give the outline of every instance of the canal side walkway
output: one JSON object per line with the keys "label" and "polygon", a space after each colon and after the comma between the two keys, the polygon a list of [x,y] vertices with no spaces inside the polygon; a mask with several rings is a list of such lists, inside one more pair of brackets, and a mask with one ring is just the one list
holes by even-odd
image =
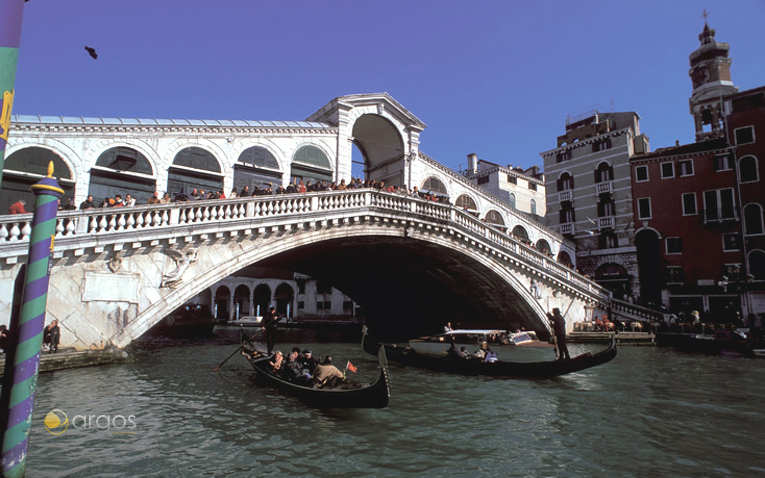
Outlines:
{"label": "canal side walkway", "polygon": [[[131,363],[136,360],[126,352],[115,347],[98,350],[79,350],[69,347],[62,347],[55,353],[50,353],[46,351],[42,351],[41,355],[39,372],[42,373],[66,369],[100,365],[122,363]],[[0,376],[4,375],[6,355],[1,353],[0,358]]]}
{"label": "canal side walkway", "polygon": [[616,332],[590,331],[583,332],[581,331],[575,331],[567,334],[567,341],[571,343],[610,343],[613,337],[618,345],[652,346],[656,345],[656,335],[650,332],[640,332],[622,331]]}

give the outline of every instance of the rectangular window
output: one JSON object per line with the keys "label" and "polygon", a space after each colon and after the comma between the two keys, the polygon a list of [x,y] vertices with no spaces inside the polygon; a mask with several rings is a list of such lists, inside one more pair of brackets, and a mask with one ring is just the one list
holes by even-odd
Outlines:
{"label": "rectangular window", "polygon": [[323,306],[325,311],[331,311],[332,307],[332,302],[330,301],[324,301],[324,302]]}
{"label": "rectangular window", "polygon": [[529,182],[528,185],[528,189],[530,190],[537,191],[537,184],[535,183]]}
{"label": "rectangular window", "polygon": [[323,308],[324,302],[322,301],[317,301],[316,306],[316,311],[323,310]]}
{"label": "rectangular window", "polygon": [[678,237],[668,237],[665,239],[666,253],[669,254],[678,254],[682,253],[682,238]]}
{"label": "rectangular window", "polygon": [[332,292],[332,288],[330,284],[321,281],[317,281],[316,284],[316,293],[319,294],[329,294]]}
{"label": "rectangular window", "polygon": [[593,142],[592,147],[592,152],[596,152],[604,150],[609,149],[612,147],[612,143],[610,138],[605,138],[607,139],[604,139]]}
{"label": "rectangular window", "polygon": [[487,174],[486,176],[482,176],[477,178],[477,184],[480,185],[485,184],[489,182],[489,177]]}
{"label": "rectangular window", "polygon": [[517,184],[517,177],[509,174],[507,176],[507,182],[513,184]]}
{"label": "rectangular window", "polygon": [[692,160],[682,160],[678,162],[678,167],[680,171],[680,177],[688,176],[692,176],[694,173],[693,168],[693,164]]}
{"label": "rectangular window", "polygon": [[726,171],[731,169],[731,159],[729,154],[724,154],[722,155],[718,155],[714,157],[714,166],[715,171]]}
{"label": "rectangular window", "polygon": [[684,273],[682,267],[673,266],[669,266],[667,269],[667,283],[673,283],[675,284],[684,282]]}
{"label": "rectangular window", "polygon": [[648,166],[642,165],[644,166],[637,166],[635,170],[636,172],[636,181],[639,182],[644,182],[649,180],[648,170]]}
{"label": "rectangular window", "polygon": [[740,251],[740,240],[739,233],[725,233],[722,235],[723,247],[723,252],[736,251]]}
{"label": "rectangular window", "polygon": [[736,145],[750,144],[755,142],[754,134],[754,130],[753,126],[745,126],[747,127],[737,128],[734,133],[735,135]]}
{"label": "rectangular window", "polygon": [[298,301],[297,306],[297,307],[299,310],[303,310],[305,308],[305,304],[304,301]]}
{"label": "rectangular window", "polygon": [[298,293],[301,294],[305,294],[305,290],[306,280],[304,279],[299,279],[296,281],[298,288]]}
{"label": "rectangular window", "polygon": [[661,175],[662,179],[673,178],[674,176],[674,163],[671,162],[661,163]]}
{"label": "rectangular window", "polygon": [[343,311],[346,312],[351,311],[353,307],[353,302],[351,301],[343,301]]}
{"label": "rectangular window", "polygon": [[568,150],[560,152],[556,155],[556,162],[559,163],[565,161],[571,160],[572,155],[571,154],[571,150]]}
{"label": "rectangular window", "polygon": [[652,219],[651,210],[651,205],[650,198],[638,198],[637,202],[638,204],[638,219]]}
{"label": "rectangular window", "polygon": [[713,190],[704,192],[705,221],[709,222],[725,220],[732,220],[736,219],[735,206],[735,202],[733,193],[733,189],[729,189]]}
{"label": "rectangular window", "polygon": [[686,193],[682,194],[683,216],[697,215],[696,194],[692,192],[693,193]]}

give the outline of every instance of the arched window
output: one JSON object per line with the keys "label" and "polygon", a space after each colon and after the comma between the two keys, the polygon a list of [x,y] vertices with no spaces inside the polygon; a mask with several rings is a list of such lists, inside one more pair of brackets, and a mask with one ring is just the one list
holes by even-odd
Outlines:
{"label": "arched window", "polygon": [[137,204],[144,204],[156,189],[156,182],[152,165],[142,153],[130,147],[115,147],[107,150],[100,155],[91,171],[91,181],[88,193],[94,197],[94,201],[98,203],[105,198],[120,194],[124,197],[128,193],[136,199]]}
{"label": "arched window", "polygon": [[558,261],[562,264],[570,267],[573,266],[570,255],[565,251],[560,251],[558,255]]}
{"label": "arched window", "polygon": [[508,202],[511,208],[516,208],[516,197],[514,193],[510,193],[508,198]]}
{"label": "arched window", "polygon": [[242,317],[251,315],[250,304],[250,291],[248,287],[244,285],[239,285],[235,290],[234,298],[235,318],[238,319]]}
{"label": "arched window", "polygon": [[441,194],[448,195],[448,192],[445,186],[438,178],[431,176],[424,181],[420,189],[423,191]]}
{"label": "arched window", "polygon": [[765,252],[761,250],[753,250],[748,254],[749,266],[749,273],[753,275],[756,280],[765,280]]}
{"label": "arched window", "polygon": [[739,169],[740,173],[741,183],[751,182],[755,182],[759,180],[758,173],[758,166],[757,159],[753,156],[746,156],[741,158],[739,162]]}
{"label": "arched window", "polygon": [[574,189],[574,179],[572,175],[567,172],[562,173],[557,181],[557,186],[558,192],[568,190]]}
{"label": "arched window", "polygon": [[536,244],[536,248],[541,252],[548,254],[551,252],[551,248],[548,242],[544,239],[539,239]]}
{"label": "arched window", "polygon": [[525,228],[519,225],[518,225],[514,227],[512,231],[512,235],[518,240],[519,240],[523,242],[527,242],[529,241],[529,237],[527,232]]}
{"label": "arched window", "polygon": [[492,224],[501,226],[505,225],[503,219],[500,213],[494,210],[491,210],[487,212],[485,219],[486,222]]}
{"label": "arched window", "polygon": [[233,187],[240,192],[246,185],[252,193],[257,189],[262,189],[270,183],[278,185],[282,184],[282,174],[278,171],[279,167],[279,163],[271,152],[263,146],[253,146],[244,150],[240,155],[234,167],[234,176]]}
{"label": "arched window", "polygon": [[751,203],[746,205],[744,209],[745,234],[748,236],[753,235],[760,235],[764,233],[763,224],[763,211],[759,203]]}
{"label": "arched window", "polygon": [[530,204],[530,211],[532,215],[537,215],[537,207],[536,200],[532,199],[531,199]]}
{"label": "arched window", "polygon": [[613,180],[613,168],[605,162],[600,163],[595,171],[595,182],[599,183]]}
{"label": "arched window", "polygon": [[472,211],[478,210],[475,201],[469,196],[465,194],[461,194],[457,199],[455,205],[460,208],[465,210]]}
{"label": "arched window", "polygon": [[168,171],[168,183],[167,192],[173,195],[182,191],[188,195],[195,189],[203,189],[207,192],[216,191],[221,191],[223,187],[223,177],[220,164],[216,158],[207,150],[197,147],[187,147],[177,153],[171,166]]}
{"label": "arched window", "polygon": [[32,211],[35,203],[35,197],[31,190],[30,186],[47,176],[48,165],[52,160],[54,167],[54,176],[65,194],[61,199],[63,205],[69,198],[73,198],[75,193],[75,183],[72,178],[72,174],[67,165],[59,155],[46,148],[33,146],[21,149],[11,154],[6,158],[2,174],[2,189],[0,189],[0,213],[6,214],[10,205],[20,199],[26,200],[26,211]]}
{"label": "arched window", "polygon": [[271,305],[271,290],[266,284],[260,284],[255,289],[253,295],[253,299],[254,315],[262,317],[267,313],[268,309]]}
{"label": "arched window", "polygon": [[330,182],[332,181],[333,170],[329,159],[325,153],[317,147],[312,145],[306,145],[299,148],[293,156],[291,176],[293,180],[296,179],[315,182],[324,180]]}

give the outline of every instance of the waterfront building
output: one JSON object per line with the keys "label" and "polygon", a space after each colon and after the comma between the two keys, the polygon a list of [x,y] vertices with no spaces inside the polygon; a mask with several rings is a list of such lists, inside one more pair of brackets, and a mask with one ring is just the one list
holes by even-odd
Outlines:
{"label": "waterfront building", "polygon": [[[468,180],[502,200],[507,202],[509,206],[529,215],[536,221],[544,221],[546,206],[544,176],[537,165],[525,169],[509,165],[503,166],[478,158],[477,154],[472,153],[467,156],[468,160],[468,168],[463,173]],[[475,204],[465,203],[467,204],[457,204],[468,210],[475,210]],[[491,222],[489,217],[487,221]]]}
{"label": "waterfront building", "polygon": [[715,31],[705,24],[703,32],[699,35],[700,47],[690,55],[693,90],[690,100],[690,111],[694,119],[696,143],[658,149],[654,152],[636,155],[631,159],[634,220],[637,226],[635,240],[640,269],[640,296],[647,302],[667,305],[674,310],[687,313],[696,310],[712,320],[736,322],[765,310],[765,251],[763,211],[765,191],[760,180],[760,165],[765,152],[765,86],[742,92],[731,83],[728,44],[714,41]]}
{"label": "waterfront building", "polygon": [[548,225],[576,243],[576,261],[579,271],[593,278],[620,299],[633,296],[640,286],[634,240],[634,230],[629,159],[632,155],[649,151],[649,138],[640,132],[639,115],[635,112],[610,112],[592,111],[567,120],[564,134],[558,137],[556,148],[540,153],[544,160],[546,201],[546,219]]}

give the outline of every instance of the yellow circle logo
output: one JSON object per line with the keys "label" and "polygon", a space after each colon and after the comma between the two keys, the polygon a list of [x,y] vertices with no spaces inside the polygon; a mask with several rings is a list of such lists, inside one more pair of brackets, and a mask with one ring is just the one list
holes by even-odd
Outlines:
{"label": "yellow circle logo", "polygon": [[47,431],[54,435],[59,435],[66,431],[69,425],[68,418],[64,412],[57,409],[53,409],[45,416],[44,424]]}

